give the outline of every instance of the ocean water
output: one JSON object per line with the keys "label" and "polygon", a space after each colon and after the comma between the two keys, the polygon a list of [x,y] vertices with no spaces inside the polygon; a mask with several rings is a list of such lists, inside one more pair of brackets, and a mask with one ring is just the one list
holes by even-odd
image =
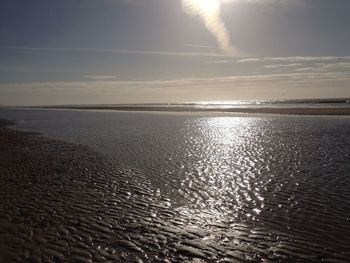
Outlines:
{"label": "ocean water", "polygon": [[[340,262],[345,262],[350,255],[350,117],[275,116],[257,117],[194,113],[147,113],[139,112],[1,109],[0,118],[20,120],[17,129],[36,131],[48,137],[85,145],[113,159],[119,166],[142,174],[148,180],[155,191],[168,198],[172,208],[193,219],[193,225],[218,228],[223,221],[244,225],[256,239],[262,239],[264,244],[276,242],[275,249],[283,248],[282,254],[292,255],[296,253],[306,262],[310,255],[330,252]],[[257,245],[256,249],[266,249]]]}
{"label": "ocean water", "polygon": [[74,108],[85,107],[101,107],[106,108],[111,107],[168,107],[175,108],[173,107],[206,108],[224,109],[231,108],[263,108],[265,107],[286,108],[337,108],[350,107],[350,98],[338,98],[336,99],[292,99],[270,100],[247,100],[225,101],[208,101],[196,102],[174,103],[157,103],[135,104],[104,104],[82,105],[69,105],[68,107]]}

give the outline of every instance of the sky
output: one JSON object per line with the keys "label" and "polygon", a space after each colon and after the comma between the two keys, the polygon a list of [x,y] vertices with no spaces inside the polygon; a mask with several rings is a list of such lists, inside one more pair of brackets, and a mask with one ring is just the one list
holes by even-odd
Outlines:
{"label": "sky", "polygon": [[350,20],[349,15],[350,1],[346,0],[27,0],[2,0],[0,6],[0,105],[102,104],[211,101],[228,100],[270,100],[308,98],[331,98],[350,97]]}

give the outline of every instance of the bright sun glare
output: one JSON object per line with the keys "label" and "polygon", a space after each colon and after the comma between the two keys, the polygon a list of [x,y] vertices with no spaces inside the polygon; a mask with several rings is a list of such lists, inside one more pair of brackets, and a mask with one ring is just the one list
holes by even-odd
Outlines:
{"label": "bright sun glare", "polygon": [[218,11],[220,6],[220,1],[218,0],[191,0],[192,4],[197,7],[204,13],[208,15],[208,14],[212,14]]}

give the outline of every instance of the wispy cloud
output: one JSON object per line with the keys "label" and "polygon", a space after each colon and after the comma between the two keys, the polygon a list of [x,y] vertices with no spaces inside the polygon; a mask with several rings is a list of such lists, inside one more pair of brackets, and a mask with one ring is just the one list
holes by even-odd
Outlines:
{"label": "wispy cloud", "polygon": [[10,83],[0,85],[0,103],[7,104],[36,104],[67,103],[110,103],[133,102],[155,102],[199,100],[241,99],[272,98],[286,92],[288,96],[309,97],[316,94],[322,97],[329,97],[335,94],[339,96],[350,96],[349,86],[350,82],[350,74],[346,72],[294,72],[296,73],[276,74],[233,76],[209,78],[191,78],[160,81],[106,81],[56,82]]}
{"label": "wispy cloud", "polygon": [[114,79],[118,78],[116,76],[106,75],[84,75],[86,76],[82,76],[85,78],[95,80],[103,80],[110,79]]}
{"label": "wispy cloud", "polygon": [[237,56],[238,54],[237,50],[231,45],[230,41],[230,37],[227,29],[225,25],[220,16],[221,8],[221,4],[220,0],[205,0],[207,1],[199,0],[182,0],[182,5],[185,11],[190,14],[195,15],[201,17],[205,25],[208,30],[216,39],[218,44],[222,51],[229,55],[233,56]]}
{"label": "wispy cloud", "polygon": [[291,64],[282,64],[270,65],[266,65],[263,67],[268,68],[274,69],[277,68],[281,68],[296,67],[303,66],[303,64],[299,63],[293,63]]}
{"label": "wispy cloud", "polygon": [[319,71],[314,67],[300,67],[302,68],[298,68],[293,71],[297,72],[302,72],[315,71]]}
{"label": "wispy cloud", "polygon": [[349,69],[350,67],[350,62],[339,62],[335,63],[317,63],[317,67],[318,66],[323,69],[327,70],[340,69]]}
{"label": "wispy cloud", "polygon": [[328,56],[292,56],[288,57],[267,57],[263,58],[263,60],[272,61],[311,61],[326,61],[339,59],[344,58],[349,58],[347,57]]}
{"label": "wispy cloud", "polygon": [[242,58],[244,59],[240,59],[235,62],[241,63],[250,62],[257,62],[261,60],[260,58]]}
{"label": "wispy cloud", "polygon": [[147,2],[146,0],[116,0],[117,2],[126,4],[130,5],[139,6],[143,6],[148,3]]}
{"label": "wispy cloud", "polygon": [[308,71],[317,72],[331,72],[335,70],[340,71],[346,71],[350,69],[350,62],[336,62],[334,63],[317,63],[307,67],[303,67],[295,69],[296,72],[304,72]]}
{"label": "wispy cloud", "polygon": [[271,57],[243,58],[235,61],[240,63],[251,62],[264,62],[268,61],[287,62],[312,62],[327,61],[342,60],[346,60],[350,59],[350,56],[288,56],[284,57]]}
{"label": "wispy cloud", "polygon": [[22,66],[0,66],[0,70],[2,71],[17,72],[43,72],[62,73],[72,73],[72,70],[70,69],[61,69],[46,67],[41,67],[43,68],[38,67],[34,67],[32,66],[28,67]]}
{"label": "wispy cloud", "polygon": [[181,45],[188,47],[200,48],[209,49],[216,49],[216,47],[204,45],[198,44],[188,43],[184,43]]}
{"label": "wispy cloud", "polygon": [[82,48],[62,47],[64,48],[58,47],[35,47],[13,46],[6,46],[4,47],[0,47],[0,49],[6,50],[17,50],[34,51],[38,51],[69,52],[92,52],[113,53],[126,54],[145,55],[149,55],[172,56],[181,56],[210,57],[227,57],[227,55],[219,53],[201,52],[187,52],[165,51],[139,50],[115,49],[108,49],[86,48]]}
{"label": "wispy cloud", "polygon": [[[206,63],[214,64],[233,63],[253,63],[265,65],[262,67],[269,68],[281,68],[294,67],[303,66],[303,63],[311,63],[324,62],[328,62],[327,65],[335,61],[345,61],[337,63],[337,65],[342,65],[344,66],[347,60],[350,60],[350,56],[288,56],[284,57],[251,57],[236,59],[226,59],[207,61]],[[274,62],[279,62],[279,64],[270,64]],[[288,64],[280,64],[282,63],[290,63]]]}
{"label": "wispy cloud", "polygon": [[203,85],[213,85],[213,88],[218,85],[223,84],[240,83],[242,84],[253,83],[257,84],[262,82],[269,83],[278,80],[303,82],[306,80],[315,80],[316,76],[319,80],[332,79],[345,79],[350,80],[350,74],[339,72],[320,72],[318,73],[293,73],[273,74],[251,75],[244,75],[208,78],[187,78],[171,80],[138,81],[100,81],[78,82],[41,82],[19,83],[10,83],[0,84],[0,89],[7,88],[39,88],[37,87],[46,88],[69,88],[73,87],[82,88],[86,88],[113,87],[117,88],[122,87],[129,87],[131,86],[140,88],[147,87],[163,88],[172,87],[179,87],[186,88],[193,85],[199,88]]}
{"label": "wispy cloud", "polygon": [[[228,58],[232,58],[225,60],[221,60],[221,63],[228,63],[232,62],[245,63],[249,63],[269,61],[292,62],[317,62],[337,60],[350,60],[350,56],[297,56],[275,57],[242,57],[238,59],[234,59],[229,55],[221,53],[209,52],[184,52],[170,51],[148,50],[138,50],[116,49],[108,49],[88,48],[80,47],[82,48],[70,47],[38,47],[16,46],[1,46],[0,50],[10,50],[31,51],[44,52],[48,51],[57,52],[87,52],[108,53],[142,55],[148,55],[171,56],[182,56],[186,57],[190,56],[199,57],[209,57]],[[200,45],[194,45],[195,46],[202,46]],[[206,45],[201,47],[207,47]]]}
{"label": "wispy cloud", "polygon": [[224,64],[237,62],[233,60],[215,60],[213,61],[207,61],[204,63],[211,64]]}
{"label": "wispy cloud", "polygon": [[222,3],[238,3],[257,4],[271,4],[276,5],[282,7],[297,7],[304,6],[306,5],[305,0],[221,0]]}

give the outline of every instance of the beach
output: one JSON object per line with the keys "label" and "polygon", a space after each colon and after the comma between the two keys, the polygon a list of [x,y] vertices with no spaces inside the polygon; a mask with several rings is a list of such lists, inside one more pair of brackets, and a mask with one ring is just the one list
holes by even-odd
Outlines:
{"label": "beach", "polygon": [[[349,181],[347,157],[349,153],[343,139],[347,137],[348,120],[329,117],[251,118],[220,117],[181,115],[169,115],[149,113],[31,110],[9,110],[3,114],[22,120],[18,125],[11,121],[1,121],[0,160],[1,183],[0,188],[0,262],[7,262],[173,262],[314,262],[326,261],[348,262],[348,229],[346,216],[349,204],[346,193]],[[324,137],[334,129],[339,130],[337,138]],[[279,147],[270,149],[270,140]],[[243,160],[242,156],[249,156],[253,159]],[[313,152],[317,144],[319,151]]]}
{"label": "beach", "polygon": [[268,0],[135,0],[77,1],[61,0],[39,1],[3,0],[0,6],[0,263],[350,263],[350,41],[349,18],[350,1]]}
{"label": "beach", "polygon": [[[169,207],[167,200],[154,195],[142,176],[128,175],[128,171],[115,170],[114,166],[99,155],[79,145],[72,145],[59,141],[50,140],[33,133],[19,132],[5,128],[14,122],[1,120],[0,125],[1,140],[0,142],[1,156],[0,160],[1,180],[0,258],[0,262],[105,262],[109,260],[115,262],[142,262],[141,257],[151,263],[157,261],[157,255],[169,256],[170,250],[161,247],[176,236],[176,232],[186,233],[180,227],[184,221],[169,223],[174,214]],[[187,233],[190,239],[197,239],[195,234]]]}

